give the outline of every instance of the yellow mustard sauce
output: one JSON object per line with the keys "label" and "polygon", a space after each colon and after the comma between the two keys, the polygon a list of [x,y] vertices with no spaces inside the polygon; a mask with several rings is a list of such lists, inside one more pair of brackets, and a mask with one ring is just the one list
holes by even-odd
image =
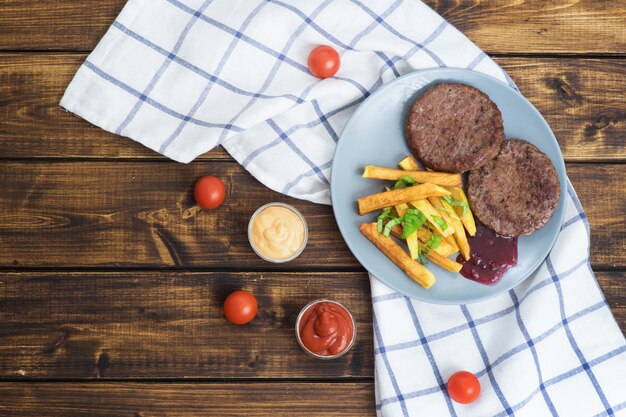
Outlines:
{"label": "yellow mustard sauce", "polygon": [[291,257],[299,251],[303,243],[305,234],[305,226],[301,218],[294,212],[287,208],[279,206],[271,206],[263,210],[255,216],[251,228],[251,236],[253,244],[260,253],[267,258],[278,260]]}

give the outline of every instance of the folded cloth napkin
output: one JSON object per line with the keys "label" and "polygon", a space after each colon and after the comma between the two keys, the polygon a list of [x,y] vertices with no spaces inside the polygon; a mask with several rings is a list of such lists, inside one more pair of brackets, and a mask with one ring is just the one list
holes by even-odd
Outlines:
{"label": "folded cloth napkin", "polygon": [[[373,296],[377,410],[381,416],[607,416],[626,415],[626,344],[592,272],[589,261],[589,224],[573,188],[568,183],[566,218],[556,243],[546,260],[533,275],[515,288],[488,301],[460,306],[432,305],[405,297],[372,278],[371,283]],[[482,388],[480,397],[475,403],[464,405],[453,402],[445,393],[447,379],[457,370],[468,370],[478,377]]]}
{"label": "folded cloth napkin", "polygon": [[[109,131],[129,137],[177,161],[188,162],[220,144],[262,183],[275,190],[295,197],[326,204],[330,202],[328,182],[334,148],[342,128],[359,103],[380,85],[414,69],[444,66],[475,69],[505,81],[506,74],[479,49],[438,15],[420,2],[343,0],[308,1],[158,0],[130,0],[101,41],[76,74],[60,103],[66,109]],[[341,53],[342,63],[339,73],[332,79],[321,80],[309,75],[306,56],[319,44],[331,44]]]}
{"label": "folded cloth napkin", "polygon": [[[503,70],[445,20],[419,1],[365,0],[288,1],[238,0],[130,0],[93,52],[77,72],[60,105],[104,129],[127,136],[175,160],[186,163],[219,144],[266,186],[290,196],[326,204],[330,202],[328,180],[333,151],[341,130],[357,105],[381,84],[416,69],[447,66],[477,70],[514,85]],[[486,302],[463,306],[436,306],[405,298],[372,278],[374,318],[377,411],[380,416],[481,416],[504,415],[530,416],[557,415],[572,416],[615,415],[626,406],[626,345],[590,269],[588,259],[589,232],[584,213],[570,185],[567,220],[554,250],[535,275],[513,291]],[[454,404],[444,393],[446,379],[456,370],[467,369],[479,375],[483,395],[472,405]],[[319,44],[331,44],[341,53],[342,65],[337,76],[322,81],[309,75],[306,64],[308,52]]]}

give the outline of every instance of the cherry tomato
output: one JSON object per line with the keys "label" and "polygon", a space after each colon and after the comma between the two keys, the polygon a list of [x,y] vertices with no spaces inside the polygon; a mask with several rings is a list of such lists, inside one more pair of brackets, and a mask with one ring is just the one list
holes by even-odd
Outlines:
{"label": "cherry tomato", "polygon": [[470,403],[476,400],[480,393],[480,384],[477,377],[468,371],[459,371],[453,374],[452,374],[448,381],[447,388],[449,395],[454,401],[465,404]]}
{"label": "cherry tomato", "polygon": [[226,299],[224,303],[224,312],[226,319],[235,324],[242,325],[251,321],[255,316],[258,310],[258,306],[256,298],[249,292],[241,290],[237,290],[230,294]]}
{"label": "cherry tomato", "polygon": [[340,57],[337,51],[329,46],[323,45],[318,47],[317,47],[311,51],[308,57],[308,68],[311,74],[319,78],[328,78],[336,74],[340,66]]}
{"label": "cherry tomato", "polygon": [[194,186],[194,196],[195,200],[200,207],[207,209],[214,209],[218,207],[223,203],[225,196],[225,188],[223,182],[219,179],[213,176],[204,176],[197,180]]}

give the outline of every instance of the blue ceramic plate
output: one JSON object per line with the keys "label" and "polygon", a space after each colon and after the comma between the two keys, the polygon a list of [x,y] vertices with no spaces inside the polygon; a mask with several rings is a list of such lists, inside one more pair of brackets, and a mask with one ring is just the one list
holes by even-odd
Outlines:
{"label": "blue ceramic plate", "polygon": [[[430,302],[444,304],[461,304],[479,301],[495,296],[517,285],[534,272],[546,257],[554,244],[564,217],[565,205],[566,176],[564,162],[555,136],[541,115],[525,98],[505,84],[493,78],[473,71],[458,69],[433,69],[414,72],[398,78],[382,87],[360,105],[344,129],[336,149],[332,167],[331,188],[333,209],[340,230],[350,249],[363,266],[390,287],[408,296]],[[556,169],[561,183],[561,194],[557,210],[549,221],[542,229],[527,237],[520,237],[518,243],[518,265],[507,272],[499,283],[493,286],[487,286],[465,279],[461,275],[449,272],[431,263],[427,266],[436,277],[437,281],[430,289],[425,289],[409,278],[358,231],[360,223],[374,221],[376,213],[359,216],[356,202],[358,198],[382,191],[384,185],[390,182],[361,178],[363,167],[369,165],[393,167],[410,152],[405,140],[403,130],[406,113],[419,95],[432,85],[441,82],[455,82],[471,85],[486,93],[497,105],[502,113],[506,138],[517,138],[524,139],[534,144],[550,158]]]}

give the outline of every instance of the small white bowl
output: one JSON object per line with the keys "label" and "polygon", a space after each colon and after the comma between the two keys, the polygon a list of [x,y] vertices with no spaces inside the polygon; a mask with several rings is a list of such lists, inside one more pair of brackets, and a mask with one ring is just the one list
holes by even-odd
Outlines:
{"label": "small white bowl", "polygon": [[[298,257],[304,250],[308,242],[308,226],[306,220],[299,210],[289,204],[278,202],[272,202],[259,207],[253,214],[250,219],[248,225],[248,239],[252,248],[259,257],[269,262],[276,263],[283,263],[288,262]],[[261,253],[255,245],[252,238],[252,225],[257,215],[266,209],[275,206],[286,208],[298,215],[298,217],[302,220],[304,228],[304,237],[301,246],[294,254],[287,258],[275,259],[267,257]]]}
{"label": "small white bowl", "polygon": [[[330,360],[338,358],[349,352],[355,343],[357,334],[356,321],[349,309],[342,304],[336,301],[328,299],[316,299],[307,304],[300,312],[296,320],[295,327],[296,337],[299,344],[304,351],[314,358],[325,360]],[[300,334],[300,323],[303,315],[308,309],[321,302],[334,303],[347,311],[353,325],[353,333],[352,338],[345,350],[336,355],[328,356],[320,355],[309,350],[302,341]]]}

